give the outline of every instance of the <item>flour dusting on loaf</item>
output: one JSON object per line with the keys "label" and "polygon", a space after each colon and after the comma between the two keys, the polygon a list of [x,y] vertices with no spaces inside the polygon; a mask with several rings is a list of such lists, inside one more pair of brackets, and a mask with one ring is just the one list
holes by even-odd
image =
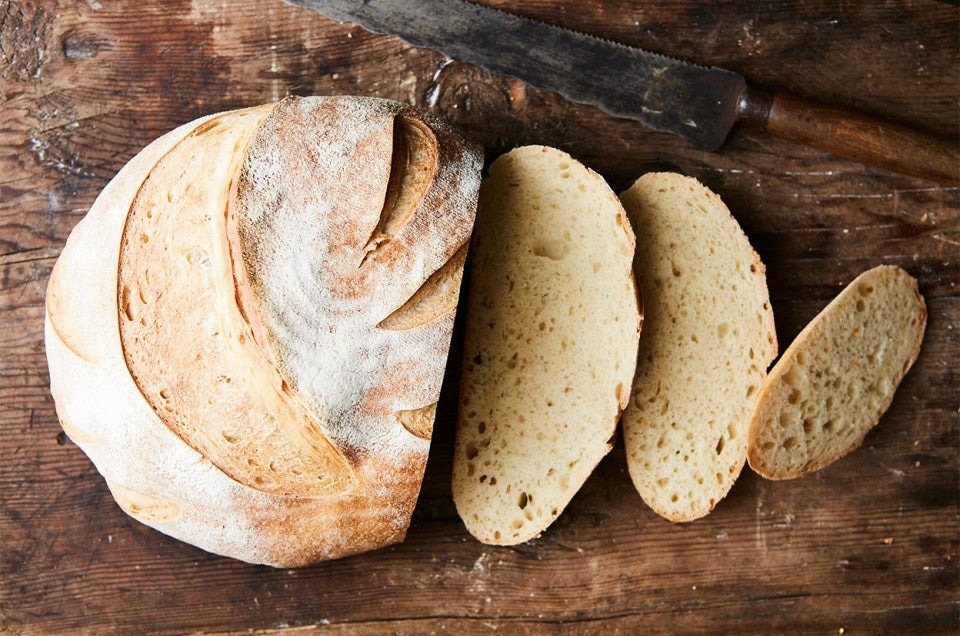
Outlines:
{"label": "flour dusting on loaf", "polygon": [[[472,227],[482,154],[439,119],[400,103],[370,98],[289,98],[277,104],[212,116],[186,125],[150,144],[118,174],[68,240],[48,286],[46,339],[52,389],[65,430],[88,453],[126,513],[168,534],[208,550],[247,561],[289,567],[368,550],[403,539],[419,490],[456,307],[450,285],[433,295],[431,280],[457,280]],[[394,330],[380,325],[415,297],[420,318]]]}

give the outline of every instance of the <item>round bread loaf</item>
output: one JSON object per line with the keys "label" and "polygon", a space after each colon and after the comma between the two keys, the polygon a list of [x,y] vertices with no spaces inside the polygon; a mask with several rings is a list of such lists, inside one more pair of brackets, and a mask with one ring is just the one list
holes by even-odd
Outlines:
{"label": "round bread loaf", "polygon": [[91,457],[123,511],[156,529],[207,550],[251,562],[290,567],[373,549],[403,539],[419,491],[447,356],[465,252],[474,217],[483,153],[440,121],[401,103],[367,97],[290,98],[276,104],[213,115],[187,124],[154,141],[123,168],[72,233],[54,269],[47,291],[46,342],[52,390],[63,429]]}

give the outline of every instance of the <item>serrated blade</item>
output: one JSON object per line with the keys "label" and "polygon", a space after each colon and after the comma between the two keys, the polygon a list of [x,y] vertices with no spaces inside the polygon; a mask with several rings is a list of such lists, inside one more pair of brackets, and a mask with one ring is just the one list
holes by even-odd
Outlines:
{"label": "serrated blade", "polygon": [[369,31],[397,36],[412,45],[432,49],[454,59],[475,64],[493,73],[518,77],[533,86],[555,92],[575,102],[594,105],[615,116],[634,119],[655,130],[676,134],[700,149],[715,150],[722,144],[737,118],[737,102],[746,85],[743,76],[723,69],[701,66],[461,0],[285,0],[291,4],[311,8],[337,20],[356,23]]}

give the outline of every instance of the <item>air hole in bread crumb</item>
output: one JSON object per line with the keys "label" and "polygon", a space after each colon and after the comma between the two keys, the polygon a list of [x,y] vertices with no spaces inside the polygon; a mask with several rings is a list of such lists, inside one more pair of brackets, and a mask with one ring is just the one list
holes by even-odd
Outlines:
{"label": "air hole in bread crumb", "polygon": [[513,529],[520,529],[523,525],[523,521],[519,519],[516,519],[512,521],[511,526]]}
{"label": "air hole in bread crumb", "polygon": [[796,446],[797,442],[796,438],[794,436],[790,436],[785,439],[783,443],[783,448],[786,450],[790,450]]}
{"label": "air hole in bread crumb", "polygon": [[239,442],[239,438],[226,432],[227,431],[222,431],[221,434],[223,438],[226,442],[230,444],[235,444]]}
{"label": "air hole in bread crumb", "polygon": [[159,390],[159,395],[161,399],[165,400],[169,399],[170,396],[168,391],[164,389]]}
{"label": "air hole in bread crumb", "polygon": [[717,327],[717,334],[720,339],[723,339],[727,334],[729,330],[729,325],[726,323],[720,323]]}
{"label": "air hole in bread crumb", "polygon": [[716,447],[716,452],[718,455],[721,454],[724,448],[725,444],[725,440],[722,434],[718,440]]}
{"label": "air hole in bread crumb", "polygon": [[679,498],[678,494],[675,493],[671,495],[671,501],[672,503],[676,503],[679,499]]}
{"label": "air hole in bread crumb", "polygon": [[559,261],[566,257],[571,248],[570,243],[562,240],[555,240],[540,238],[533,243],[532,250],[534,255],[540,257],[545,257],[555,261]]}
{"label": "air hole in bread crumb", "polygon": [[858,285],[858,291],[860,295],[865,297],[871,295],[875,289],[870,285]]}
{"label": "air hole in bread crumb", "polygon": [[862,299],[858,299],[856,303],[856,311],[859,312],[863,312],[865,309],[865,304],[863,300]]}
{"label": "air hole in bread crumb", "polygon": [[482,435],[483,434],[485,433],[486,429],[486,424],[483,420],[478,423],[478,433]]}
{"label": "air hole in bread crumb", "polygon": [[528,496],[526,492],[521,492],[518,498],[517,506],[521,509],[527,508],[528,500]]}
{"label": "air hole in bread crumb", "polygon": [[134,320],[135,314],[130,302],[130,288],[124,284],[121,291],[121,300],[120,298],[121,310],[128,321]]}
{"label": "air hole in bread crumb", "polygon": [[827,432],[831,432],[833,430],[834,426],[834,422],[831,420],[826,420],[822,425],[822,429]]}
{"label": "air hole in bread crumb", "polygon": [[489,480],[489,485],[493,486],[496,485],[497,481],[496,477],[491,477]]}
{"label": "air hole in bread crumb", "polygon": [[484,474],[479,477],[479,482],[482,483],[486,482],[488,478],[489,477],[485,474]]}
{"label": "air hole in bread crumb", "polygon": [[[465,449],[466,458],[469,460],[476,458],[479,453],[479,449],[474,442],[468,442]],[[480,480],[483,481],[486,476],[485,476]]]}
{"label": "air hole in bread crumb", "polygon": [[804,418],[802,422],[802,427],[805,435],[809,435],[813,432],[815,423],[811,418]]}
{"label": "air hole in bread crumb", "polygon": [[788,404],[795,405],[799,403],[801,396],[799,389],[793,388],[788,396]]}

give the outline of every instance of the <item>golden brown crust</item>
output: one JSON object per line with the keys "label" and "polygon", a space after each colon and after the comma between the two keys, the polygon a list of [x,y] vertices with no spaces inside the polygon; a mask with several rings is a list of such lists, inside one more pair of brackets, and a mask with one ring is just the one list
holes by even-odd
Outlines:
{"label": "golden brown crust", "polygon": [[[150,526],[205,549],[248,561],[290,567],[367,550],[403,539],[419,489],[454,316],[448,311],[402,332],[377,329],[376,325],[415,294],[463,246],[471,229],[482,156],[438,120],[399,103],[365,98],[306,98],[194,121],[149,145],[109,184],[64,249],[48,292],[46,338],[52,389],[61,418],[102,473],[123,509]],[[394,148],[396,120],[418,139],[401,151]],[[431,166],[430,139],[436,139],[436,168],[402,178],[409,165]],[[374,251],[365,249],[373,235],[385,237]],[[385,211],[388,206],[411,208],[402,214]]]}

